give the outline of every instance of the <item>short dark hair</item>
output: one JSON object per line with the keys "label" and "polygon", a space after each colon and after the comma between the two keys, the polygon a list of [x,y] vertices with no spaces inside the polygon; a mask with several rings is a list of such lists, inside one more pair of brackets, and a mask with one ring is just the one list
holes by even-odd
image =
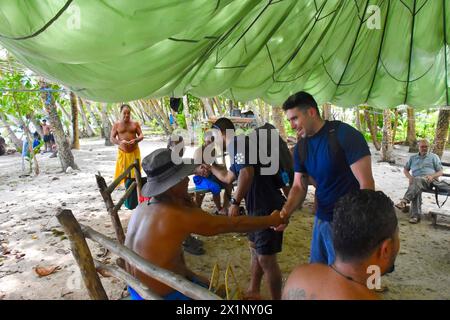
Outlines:
{"label": "short dark hair", "polygon": [[132,110],[130,105],[126,104],[122,104],[120,107],[120,112],[122,112],[122,111],[125,107],[129,109],[131,111]]}
{"label": "short dark hair", "polygon": [[41,120],[44,122],[47,122],[47,120],[45,119]]}
{"label": "short dark hair", "polygon": [[392,200],[381,191],[365,190],[358,190],[351,192],[339,199],[334,208],[333,231],[333,242],[336,255],[343,261],[361,261],[370,256],[377,247],[386,239],[392,238],[397,228],[398,223]]}
{"label": "short dark hair", "polygon": [[307,109],[312,108],[316,109],[317,112],[320,117],[320,114],[317,103],[313,97],[313,96],[306,92],[302,91],[301,91],[292,95],[284,102],[282,107],[284,111],[286,111],[290,109],[297,108],[301,109],[302,111],[306,111]]}
{"label": "short dark hair", "polygon": [[227,129],[230,129],[235,130],[235,127],[233,123],[230,119],[223,117],[216,120],[216,121],[212,126],[212,128],[221,130],[222,132],[226,132]]}

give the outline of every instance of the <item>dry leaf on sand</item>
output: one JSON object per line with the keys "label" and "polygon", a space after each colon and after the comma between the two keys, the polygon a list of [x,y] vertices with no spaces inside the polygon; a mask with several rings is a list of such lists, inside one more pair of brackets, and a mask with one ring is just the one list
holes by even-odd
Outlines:
{"label": "dry leaf on sand", "polygon": [[39,277],[42,277],[47,276],[55,272],[61,268],[58,266],[53,266],[47,267],[37,266],[33,268],[35,272]]}

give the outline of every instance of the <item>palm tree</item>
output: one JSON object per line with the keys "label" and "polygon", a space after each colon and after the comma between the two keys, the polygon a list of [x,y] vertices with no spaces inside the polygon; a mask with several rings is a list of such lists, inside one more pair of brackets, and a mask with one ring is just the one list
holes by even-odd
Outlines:
{"label": "palm tree", "polygon": [[441,158],[442,158],[443,152],[445,148],[446,140],[448,136],[449,123],[450,117],[450,109],[445,109],[443,108],[439,110],[439,112],[438,119],[436,128],[435,139],[433,144],[433,148],[432,152],[436,154]]}
{"label": "palm tree", "polygon": [[79,135],[78,116],[77,96],[71,91],[70,94],[71,111],[72,115],[71,117],[72,119],[72,134],[73,132],[71,147],[73,149],[80,149]]}

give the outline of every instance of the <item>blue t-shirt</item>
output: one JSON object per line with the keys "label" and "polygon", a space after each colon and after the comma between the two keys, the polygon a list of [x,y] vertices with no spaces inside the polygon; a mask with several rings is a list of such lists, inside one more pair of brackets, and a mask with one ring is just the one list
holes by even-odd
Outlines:
{"label": "blue t-shirt", "polygon": [[295,172],[307,173],[309,176],[313,177],[317,184],[316,193],[318,203],[317,216],[320,220],[333,221],[333,212],[334,206],[338,199],[349,192],[360,188],[359,183],[353,174],[350,167],[352,164],[364,157],[370,155],[370,150],[362,134],[354,128],[345,123],[340,123],[336,133],[339,144],[345,156],[345,160],[341,157],[336,158],[330,149],[328,139],[330,127],[328,120],[323,127],[313,136],[307,138],[307,156],[303,167],[301,164],[298,151],[299,143],[295,146],[294,153],[294,166]]}
{"label": "blue t-shirt", "polygon": [[284,196],[281,193],[279,179],[276,175],[261,175],[259,166],[255,157],[251,158],[250,154],[256,155],[256,146],[249,143],[249,136],[241,135],[235,137],[232,143],[226,148],[229,152],[231,163],[230,170],[238,177],[241,169],[251,166],[254,166],[254,175],[252,183],[248,192],[245,197],[246,207],[250,216],[259,216],[270,215],[275,210],[280,210],[284,204],[285,200]]}

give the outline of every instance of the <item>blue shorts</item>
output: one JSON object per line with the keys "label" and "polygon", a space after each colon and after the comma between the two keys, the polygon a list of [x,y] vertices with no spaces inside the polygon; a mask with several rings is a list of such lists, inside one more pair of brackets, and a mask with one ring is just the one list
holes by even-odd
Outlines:
{"label": "blue shorts", "polygon": [[330,265],[334,264],[335,258],[335,254],[332,235],[332,223],[330,222],[318,219],[316,215],[314,223],[311,245],[310,258],[310,263],[318,263]]}
{"label": "blue shorts", "polygon": [[[164,301],[165,300],[194,300],[191,298],[186,296],[180,292],[175,290],[174,291],[162,297]],[[128,286],[127,287],[128,291],[132,300],[144,300],[132,287]],[[199,285],[205,288],[208,288],[205,284],[198,279],[194,278],[190,281],[192,282]]]}

